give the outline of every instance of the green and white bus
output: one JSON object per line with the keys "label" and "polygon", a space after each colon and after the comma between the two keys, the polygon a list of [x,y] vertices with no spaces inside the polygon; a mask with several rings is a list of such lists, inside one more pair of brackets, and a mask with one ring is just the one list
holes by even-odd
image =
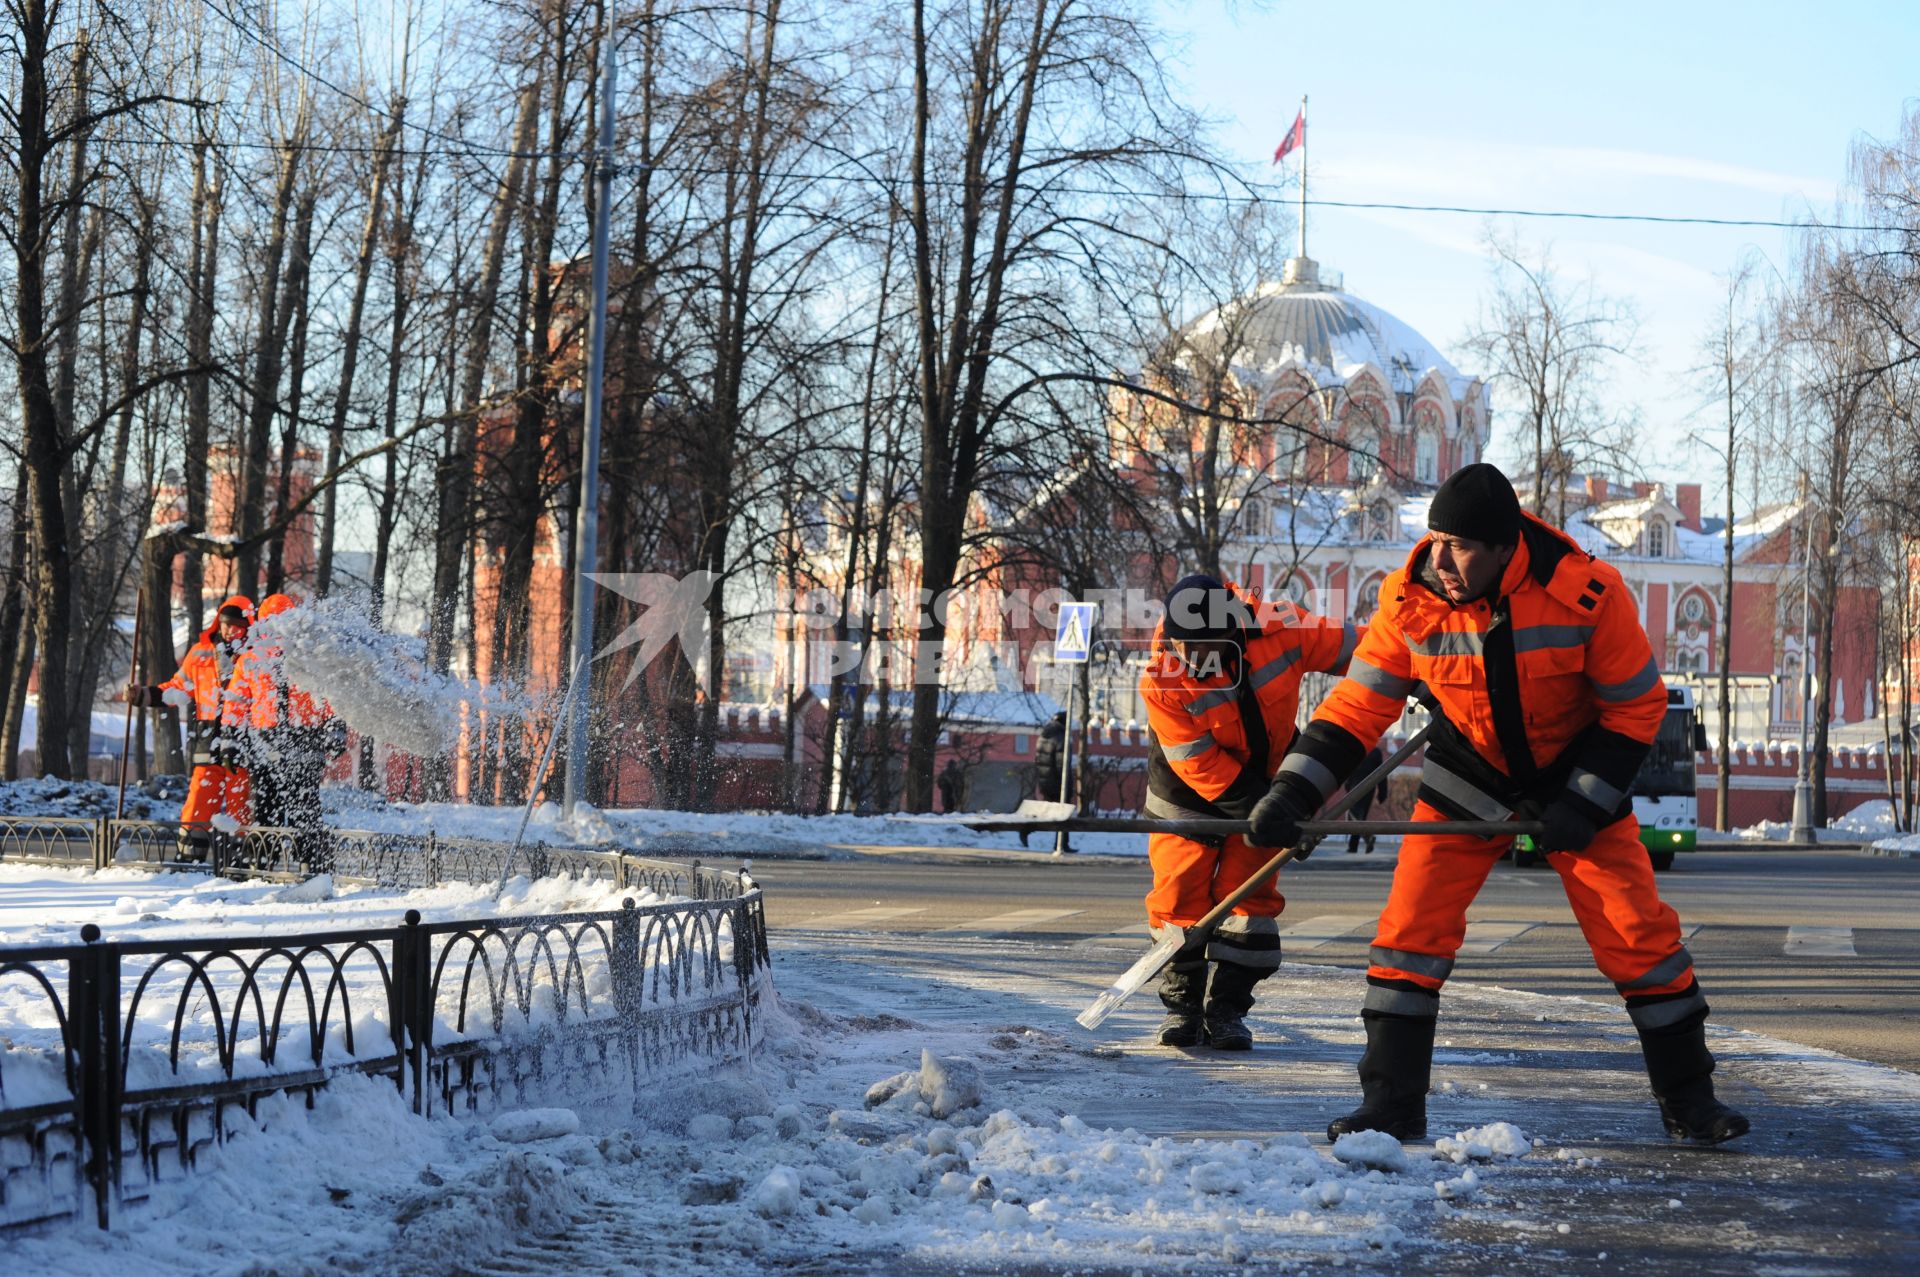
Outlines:
{"label": "green and white bus", "polygon": [[1669,870],[1677,852],[1695,850],[1698,836],[1697,754],[1705,745],[1705,730],[1697,715],[1694,689],[1669,684],[1666,716],[1633,786],[1632,801],[1642,841],[1656,870]]}

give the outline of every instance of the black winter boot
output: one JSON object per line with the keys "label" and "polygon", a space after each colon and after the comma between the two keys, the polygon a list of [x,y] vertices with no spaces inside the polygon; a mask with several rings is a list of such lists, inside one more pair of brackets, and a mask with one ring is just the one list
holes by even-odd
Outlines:
{"label": "black winter boot", "polygon": [[1426,1134],[1425,1100],[1429,1087],[1436,1019],[1386,1015],[1363,1011],[1369,1042],[1358,1066],[1364,1101],[1359,1109],[1328,1124],[1328,1139],[1337,1140],[1341,1135],[1364,1130],[1382,1131],[1401,1141],[1424,1139]]}
{"label": "black winter boot", "polygon": [[1169,1012],[1158,1032],[1158,1044],[1166,1046],[1189,1048],[1200,1044],[1203,1034],[1203,1007],[1207,968],[1205,961],[1171,963],[1162,974],[1159,996]]}
{"label": "black winter boot", "polygon": [[1216,961],[1213,966],[1205,1004],[1205,1027],[1207,1044],[1217,1050],[1244,1051],[1252,1049],[1253,1037],[1243,1021],[1254,1002],[1253,987],[1272,972],[1234,962]]}
{"label": "black winter boot", "polygon": [[1747,1118],[1715,1097],[1711,1077],[1715,1062],[1704,1041],[1704,1023],[1708,1011],[1703,1008],[1673,1026],[1638,1029],[1649,1078],[1666,1131],[1671,1138],[1715,1145],[1745,1135],[1751,1128]]}

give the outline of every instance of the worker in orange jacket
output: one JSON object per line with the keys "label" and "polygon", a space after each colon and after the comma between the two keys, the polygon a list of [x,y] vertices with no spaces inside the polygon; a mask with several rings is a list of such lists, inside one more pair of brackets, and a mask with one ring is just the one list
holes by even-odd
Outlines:
{"label": "worker in orange jacket", "polygon": [[222,603],[212,624],[197,639],[173,676],[157,686],[129,685],[128,704],[158,708],[169,704],[181,711],[188,727],[187,743],[191,770],[187,795],[180,815],[179,852],[182,859],[206,861],[216,834],[231,835],[235,830],[219,826],[251,823],[251,790],[242,737],[247,711],[245,688],[233,678],[255,611],[249,598],[236,594]]}
{"label": "worker in orange jacket", "polygon": [[[1414,821],[1527,819],[1545,824],[1538,843],[1560,878],[1598,967],[1625,999],[1666,1128],[1673,1137],[1717,1144],[1748,1132],[1748,1120],[1714,1097],[1704,1023],[1708,1012],[1674,910],[1661,900],[1631,807],[1630,788],[1665,715],[1667,695],[1633,598],[1617,571],[1586,553],[1560,531],[1522,512],[1512,486],[1498,468],[1482,463],[1462,468],[1439,488],[1429,510],[1430,533],[1380,588],[1380,607],[1361,639],[1346,677],[1320,706],[1249,821],[1256,843],[1283,847],[1425,684],[1436,704]],[[1363,1016],[1369,1042],[1359,1065],[1363,1106],[1329,1124],[1329,1138],[1368,1128],[1406,1139],[1422,1138],[1439,995],[1465,935],[1467,909],[1511,838],[1406,836],[1371,951]]]}
{"label": "worker in orange jacket", "polygon": [[[1245,819],[1263,793],[1294,735],[1301,679],[1307,672],[1343,669],[1358,637],[1353,627],[1306,613],[1288,603],[1269,604],[1209,575],[1185,576],[1171,592],[1139,685],[1150,727],[1145,815],[1161,819],[1208,818]],[[1204,1043],[1221,1050],[1250,1050],[1253,1039],[1245,1024],[1256,984],[1277,969],[1281,958],[1277,919],[1286,902],[1271,880],[1244,900],[1212,936],[1202,959],[1168,965],[1159,994],[1169,1013],[1157,1036],[1162,1045],[1186,1047]],[[1219,840],[1156,834],[1148,842],[1155,883],[1145,902],[1154,932],[1193,925],[1269,858],[1238,835]]]}
{"label": "worker in orange jacket", "polygon": [[[295,853],[301,864],[318,873],[330,868],[320,793],[321,779],[328,762],[345,747],[345,726],[323,699],[318,701],[286,679],[282,667],[283,648],[271,624],[257,624],[238,660],[234,681],[244,691],[246,707],[245,735],[253,787],[255,816],[260,825],[295,830]],[[297,605],[289,594],[274,593],[260,602],[256,621],[266,623]]]}

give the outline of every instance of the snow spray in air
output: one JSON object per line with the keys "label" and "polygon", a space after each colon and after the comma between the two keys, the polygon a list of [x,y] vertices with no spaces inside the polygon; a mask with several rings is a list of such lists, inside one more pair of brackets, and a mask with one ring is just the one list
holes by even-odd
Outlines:
{"label": "snow spray in air", "polygon": [[413,754],[430,757],[450,752],[458,741],[463,707],[510,713],[524,712],[520,696],[497,686],[479,687],[431,670],[421,638],[382,631],[351,605],[337,600],[315,600],[261,620],[254,628],[255,639],[281,648],[280,669],[288,683],[327,703],[354,730]]}

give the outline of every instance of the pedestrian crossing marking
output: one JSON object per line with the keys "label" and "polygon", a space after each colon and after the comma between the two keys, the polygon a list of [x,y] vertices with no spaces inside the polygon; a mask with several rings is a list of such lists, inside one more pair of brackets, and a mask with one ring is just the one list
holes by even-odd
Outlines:
{"label": "pedestrian crossing marking", "polygon": [[1372,919],[1345,915],[1325,915],[1311,917],[1281,929],[1283,950],[1310,950],[1348,934],[1370,923]]}
{"label": "pedestrian crossing marking", "polygon": [[1842,926],[1790,926],[1787,931],[1784,952],[1788,956],[1825,957],[1857,957],[1853,939],[1853,928]]}
{"label": "pedestrian crossing marking", "polygon": [[864,928],[925,912],[924,907],[904,907],[880,906],[837,913],[809,920],[798,925],[797,930],[835,930]]}
{"label": "pedestrian crossing marking", "polygon": [[1153,938],[1148,923],[1142,922],[1112,932],[1087,938],[1073,942],[1073,948],[1096,949],[1135,949],[1150,944]]}
{"label": "pedestrian crossing marking", "polygon": [[1535,928],[1538,924],[1534,922],[1509,922],[1488,921],[1469,923],[1459,953],[1488,954],[1496,951],[1506,943]]}
{"label": "pedestrian crossing marking", "polygon": [[1078,915],[1085,911],[1074,909],[1022,909],[977,920],[969,923],[937,929],[930,934],[948,937],[986,936],[1022,929],[1043,923]]}

